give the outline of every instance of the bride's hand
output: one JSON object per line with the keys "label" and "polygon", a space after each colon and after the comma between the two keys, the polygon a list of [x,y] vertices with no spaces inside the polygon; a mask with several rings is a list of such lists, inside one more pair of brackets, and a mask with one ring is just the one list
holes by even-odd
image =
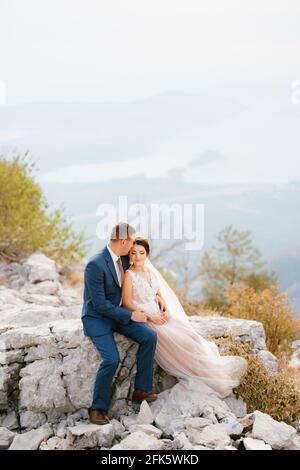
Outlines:
{"label": "bride's hand", "polygon": [[169,318],[169,315],[167,311],[165,311],[159,316],[160,315],[151,314],[147,314],[148,321],[153,323],[156,324],[161,325],[166,324]]}
{"label": "bride's hand", "polygon": [[167,323],[170,318],[170,315],[168,310],[167,309],[162,313],[161,317],[164,319],[164,323]]}
{"label": "bride's hand", "polygon": [[165,312],[167,308],[166,305],[165,301],[161,298],[159,294],[156,294],[156,301],[161,311]]}

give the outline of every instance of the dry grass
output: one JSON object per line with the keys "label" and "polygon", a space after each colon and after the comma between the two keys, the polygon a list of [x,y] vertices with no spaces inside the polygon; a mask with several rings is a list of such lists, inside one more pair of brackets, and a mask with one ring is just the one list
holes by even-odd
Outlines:
{"label": "dry grass", "polygon": [[70,273],[68,279],[67,278],[67,283],[68,287],[73,288],[81,287],[83,285],[84,281],[84,275],[82,271],[75,271]]}
{"label": "dry grass", "polygon": [[209,309],[205,307],[205,302],[199,299],[193,300],[180,299],[182,305],[184,309],[186,314],[189,316],[206,316],[219,315],[219,312],[215,309]]}
{"label": "dry grass", "polygon": [[292,353],[291,342],[298,338],[300,333],[300,319],[296,317],[295,313],[289,303],[287,294],[281,293],[278,286],[276,284],[261,292],[257,292],[252,288],[240,285],[234,285],[226,292],[226,297],[229,304],[224,313],[226,316],[259,321],[263,324],[266,334],[266,340],[268,349],[274,354],[278,356],[282,354],[288,354]]}
{"label": "dry grass", "polygon": [[249,354],[250,346],[233,340],[229,337],[214,339],[215,343],[219,346],[221,353],[227,355],[238,355],[244,357],[248,362],[247,370],[243,377],[239,386],[235,389],[235,393],[243,399],[247,404],[247,409],[248,413],[258,410],[267,414],[279,421],[284,421],[289,424],[300,418],[300,390],[299,383],[300,375],[295,376],[293,370],[287,366],[287,357],[283,356],[279,363],[278,372],[274,373],[269,372],[260,359],[256,356]]}

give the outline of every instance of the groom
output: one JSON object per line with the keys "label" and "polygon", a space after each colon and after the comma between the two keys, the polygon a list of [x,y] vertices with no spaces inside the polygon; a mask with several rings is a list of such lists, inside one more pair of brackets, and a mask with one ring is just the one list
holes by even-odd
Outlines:
{"label": "groom", "polygon": [[124,272],[129,266],[129,259],[128,254],[133,244],[135,229],[127,223],[121,222],[113,228],[109,242],[105,248],[88,262],[84,274],[84,299],[82,313],[82,318],[84,334],[90,337],[94,345],[100,354],[102,359],[95,380],[92,405],[89,411],[90,422],[100,425],[110,423],[107,415],[109,407],[112,383],[114,375],[118,367],[120,360],[113,333],[118,332],[140,344],[137,355],[137,372],[135,378],[135,388],[131,400],[139,402],[156,400],[157,395],[152,392],[153,368],[153,360],[157,341],[156,334],[146,322],[148,317],[145,312],[139,309],[132,311],[121,307],[121,289]]}

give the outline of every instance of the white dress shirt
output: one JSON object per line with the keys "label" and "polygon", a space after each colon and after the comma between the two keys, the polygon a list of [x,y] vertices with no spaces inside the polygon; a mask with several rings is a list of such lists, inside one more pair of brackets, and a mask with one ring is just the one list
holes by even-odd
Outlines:
{"label": "white dress shirt", "polygon": [[113,262],[115,268],[119,283],[119,284],[121,288],[121,277],[119,269],[117,262],[117,261],[119,257],[113,251],[109,246],[107,243],[107,247],[109,251],[112,258]]}

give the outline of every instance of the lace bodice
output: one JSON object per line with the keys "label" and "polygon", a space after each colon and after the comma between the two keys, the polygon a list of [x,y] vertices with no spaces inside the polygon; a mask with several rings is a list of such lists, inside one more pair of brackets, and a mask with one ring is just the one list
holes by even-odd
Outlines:
{"label": "lace bodice", "polygon": [[143,277],[137,273],[129,269],[126,271],[129,272],[131,276],[132,282],[133,294],[132,301],[139,307],[143,307],[149,309],[155,313],[159,313],[159,308],[156,302],[155,297],[159,287],[158,285],[158,281],[154,273],[149,272],[148,270],[151,281],[151,284]]}

